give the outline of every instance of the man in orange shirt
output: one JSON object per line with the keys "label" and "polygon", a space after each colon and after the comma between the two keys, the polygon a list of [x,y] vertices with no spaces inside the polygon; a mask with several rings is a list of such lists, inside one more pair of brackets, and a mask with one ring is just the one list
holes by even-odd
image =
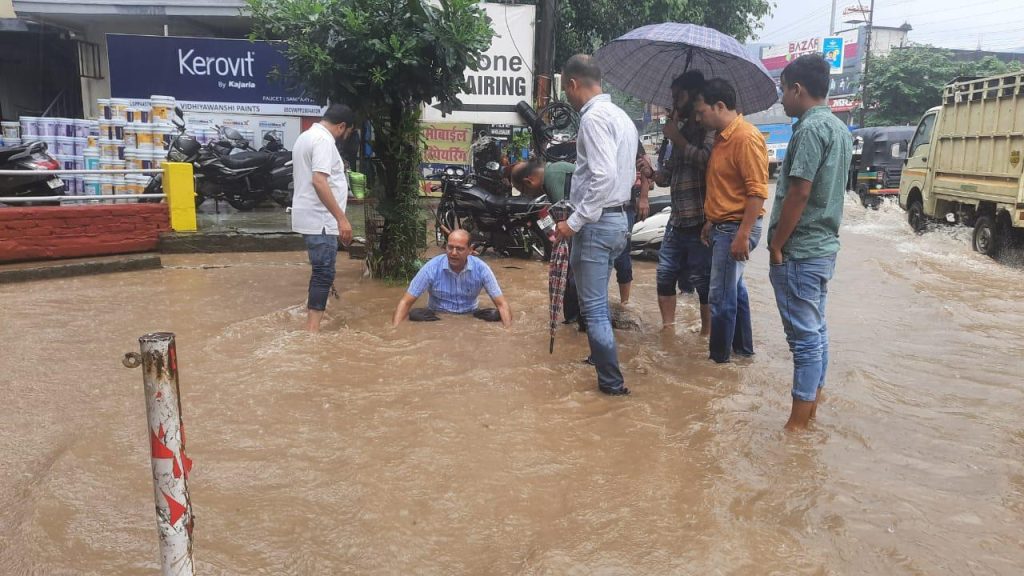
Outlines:
{"label": "man in orange shirt", "polygon": [[713,79],[705,83],[695,108],[698,118],[705,127],[718,133],[709,161],[706,174],[707,188],[704,210],[706,219],[701,240],[712,249],[712,260],[709,298],[711,310],[710,358],[718,363],[729,363],[732,353],[748,357],[754,354],[749,299],[743,279],[743,272],[750,253],[758,244],[762,230],[763,203],[768,197],[768,171],[766,142],[759,130],[743,118],[736,108],[736,90],[725,80]]}

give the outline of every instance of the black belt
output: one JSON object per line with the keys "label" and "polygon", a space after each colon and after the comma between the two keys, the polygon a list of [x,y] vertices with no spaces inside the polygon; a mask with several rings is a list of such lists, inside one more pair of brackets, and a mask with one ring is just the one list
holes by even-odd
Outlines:
{"label": "black belt", "polygon": [[615,213],[624,213],[626,209],[627,204],[617,205],[619,206],[606,207],[602,209],[602,214]]}

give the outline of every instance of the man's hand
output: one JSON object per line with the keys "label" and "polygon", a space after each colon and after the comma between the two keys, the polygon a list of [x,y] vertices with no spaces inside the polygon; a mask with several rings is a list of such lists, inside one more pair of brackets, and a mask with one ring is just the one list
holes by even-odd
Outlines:
{"label": "man's hand", "polygon": [[664,170],[660,170],[655,172],[653,180],[656,185],[661,187],[665,187],[671,185],[671,174]]}
{"label": "man's hand", "polygon": [[645,155],[636,159],[636,168],[640,175],[648,179],[653,179],[655,175],[655,172],[652,167],[649,160]]}
{"label": "man's hand", "polygon": [[775,265],[780,265],[784,263],[784,259],[783,254],[781,249],[770,245],[769,247],[770,257],[770,264]]}
{"label": "man's hand", "polygon": [[741,233],[737,233],[730,247],[730,253],[733,259],[738,262],[744,262],[749,260],[749,236]]}
{"label": "man's hand", "polygon": [[339,232],[339,239],[342,244],[346,246],[351,244],[353,236],[353,229],[347,218],[343,215],[341,219],[336,219],[337,221]]}
{"label": "man's hand", "polygon": [[556,241],[560,241],[565,240],[572,238],[575,233],[575,231],[568,225],[566,221],[562,221],[557,223],[556,228]]}
{"label": "man's hand", "polygon": [[713,224],[710,220],[705,222],[700,234],[701,242],[706,246],[710,246],[710,239],[711,231]]}
{"label": "man's hand", "polygon": [[673,111],[672,115],[663,127],[663,134],[665,137],[673,142],[682,137],[682,135],[678,127],[678,111]]}
{"label": "man's hand", "polygon": [[650,214],[650,204],[648,198],[641,197],[638,201],[637,208],[637,217],[638,221],[645,220]]}

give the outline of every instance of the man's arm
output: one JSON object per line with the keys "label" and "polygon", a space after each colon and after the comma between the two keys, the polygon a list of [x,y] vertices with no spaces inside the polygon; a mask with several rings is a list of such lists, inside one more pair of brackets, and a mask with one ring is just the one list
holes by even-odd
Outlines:
{"label": "man's arm", "polygon": [[811,195],[812,185],[822,162],[825,148],[824,144],[816,134],[800,131],[793,136],[786,154],[792,154],[788,171],[789,183],[783,203],[780,216],[769,245],[770,261],[775,264],[781,264],[783,260],[783,249],[799,223]]}
{"label": "man's arm", "polygon": [[640,187],[637,211],[637,220],[641,221],[646,219],[650,215],[649,192],[651,186],[651,182],[649,178],[642,174],[640,176]]}
{"label": "man's arm", "polygon": [[783,264],[783,258],[782,251],[800,220],[810,197],[812,182],[796,177],[791,177],[785,198],[781,208],[781,213],[773,234],[769,247],[770,255],[771,264]]}
{"label": "man's arm", "polygon": [[312,150],[311,166],[313,171],[312,178],[314,189],[319,199],[337,221],[339,230],[339,238],[344,245],[350,244],[352,237],[352,227],[334,196],[329,183],[329,177],[332,168],[334,156],[338,151],[325,142],[318,141]]}
{"label": "man's arm", "polygon": [[743,218],[730,250],[733,259],[737,261],[745,261],[749,259],[749,238],[751,230],[761,214],[764,202],[768,195],[767,186],[768,177],[767,150],[763,137],[749,138],[740,149],[737,164],[744,179],[744,185],[747,196]]}
{"label": "man's arm", "polygon": [[492,298],[492,301],[499,312],[504,328],[510,328],[512,324],[511,310],[506,298],[502,295]]}
{"label": "man's arm", "polygon": [[683,161],[689,164],[698,166],[703,169],[707,166],[711,153],[715,143],[716,132],[710,130],[705,132],[705,137],[703,141],[697,145],[688,143],[680,149]]}
{"label": "man's arm", "polygon": [[393,321],[393,326],[396,327],[408,318],[411,309],[418,298],[408,293],[406,293],[402,298],[399,303],[394,314]]}
{"label": "man's arm", "polygon": [[616,183],[617,158],[609,123],[601,119],[588,119],[581,127],[579,138],[580,146],[586,150],[586,164],[589,174],[589,179],[578,181],[574,176],[573,189],[583,187],[585,194],[567,221],[568,226],[575,234],[586,224],[596,222],[600,219],[603,208],[598,198],[605,198],[611,194]]}

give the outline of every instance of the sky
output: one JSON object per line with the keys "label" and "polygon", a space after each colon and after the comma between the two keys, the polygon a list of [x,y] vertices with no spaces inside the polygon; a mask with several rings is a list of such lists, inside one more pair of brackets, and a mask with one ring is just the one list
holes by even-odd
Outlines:
{"label": "sky", "polygon": [[[996,51],[1024,50],[1024,11],[1021,0],[875,0],[875,25],[897,27],[907,21],[914,29],[907,35],[911,42],[947,48],[976,49],[980,45],[983,50]],[[828,33],[832,4],[831,0],[776,0],[777,5],[751,42],[775,44],[813,36],[822,36]],[[857,0],[838,0],[837,29],[850,28],[850,24],[842,24],[842,12],[844,7],[858,4]],[[870,6],[870,0],[862,0],[865,7]]]}

